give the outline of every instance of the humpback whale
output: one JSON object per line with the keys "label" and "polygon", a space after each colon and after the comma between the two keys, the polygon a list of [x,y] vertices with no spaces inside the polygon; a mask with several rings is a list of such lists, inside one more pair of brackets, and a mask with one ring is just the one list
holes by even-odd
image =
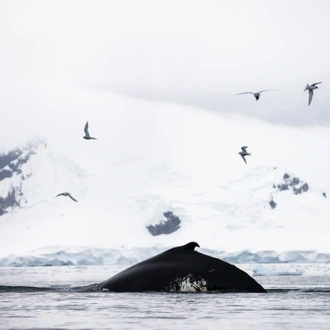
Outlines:
{"label": "humpback whale", "polygon": [[173,248],[128,268],[99,284],[100,291],[107,290],[113,292],[174,292],[267,292],[264,288],[246,273],[235,266],[216,258],[195,251],[195,248],[200,246],[195,242],[191,242],[185,245]]}

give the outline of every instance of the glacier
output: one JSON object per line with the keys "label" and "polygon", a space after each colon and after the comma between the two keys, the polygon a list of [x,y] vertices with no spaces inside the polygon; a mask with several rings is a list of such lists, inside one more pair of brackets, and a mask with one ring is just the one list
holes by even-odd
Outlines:
{"label": "glacier", "polygon": [[[16,86],[20,99],[7,95],[3,85],[0,90],[8,114],[1,125],[0,158],[19,149],[19,157],[0,168],[5,173],[0,181],[0,201],[5,201],[11,192],[16,192],[12,204],[3,202],[3,211],[0,217],[0,265],[51,265],[129,263],[140,261],[164,250],[196,240],[204,251],[232,262],[324,262],[329,262],[330,202],[326,196],[330,194],[330,178],[327,174],[330,162],[327,152],[330,130],[326,127],[295,127],[273,124],[235,114],[211,111],[174,104],[140,100],[118,94],[80,88],[42,85],[30,86]],[[172,212],[181,222],[169,233],[154,236],[147,230],[165,221],[165,212]],[[82,138],[84,125],[87,120],[98,141],[86,141]],[[246,166],[238,154],[242,145],[247,145],[252,154]],[[79,202],[74,204],[69,198],[54,196],[65,191],[72,193]],[[27,112],[22,114],[20,102],[24,102]],[[26,96],[37,92],[40,97],[36,99]],[[273,209],[270,201],[277,203]]]}
{"label": "glacier", "polygon": [[[62,246],[60,247],[49,247],[18,254],[10,254],[4,257],[0,258],[0,267],[31,267],[54,266],[79,266],[116,265],[131,265],[140,262],[160,253],[168,249],[161,247],[154,247],[138,248],[140,247],[115,249],[72,247]],[[205,249],[201,248],[199,252],[215,257],[233,264],[326,264],[330,263],[330,253],[326,254],[313,251],[288,251],[280,253],[273,251],[261,251],[251,252],[247,250],[243,251],[229,252]],[[287,272],[274,272],[265,267],[260,265],[253,270],[255,276],[269,275],[301,275],[299,271]]]}

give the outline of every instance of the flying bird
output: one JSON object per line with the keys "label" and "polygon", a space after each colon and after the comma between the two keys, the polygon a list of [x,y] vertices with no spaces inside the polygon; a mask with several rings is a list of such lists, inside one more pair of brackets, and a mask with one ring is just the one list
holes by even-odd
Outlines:
{"label": "flying bird", "polygon": [[65,196],[70,197],[73,201],[78,202],[70,193],[66,192],[62,193],[61,193],[56,196],[57,197],[61,196]]}
{"label": "flying bird", "polygon": [[235,95],[250,94],[252,94],[256,99],[256,101],[258,101],[260,97],[260,94],[267,91],[276,91],[274,90],[262,90],[258,92],[244,92],[236,94]]}
{"label": "flying bird", "polygon": [[90,136],[88,129],[89,127],[88,121],[87,121],[84,128],[85,136],[82,137],[87,140],[96,139],[96,138]]}
{"label": "flying bird", "polygon": [[315,83],[311,85],[307,84],[304,90],[304,91],[308,90],[309,94],[308,106],[310,105],[313,97],[313,91],[314,89],[318,89],[319,88],[315,85],[322,83],[323,82],[319,82]]}
{"label": "flying bird", "polygon": [[251,154],[247,152],[246,148],[247,149],[248,147],[246,146],[245,146],[241,147],[241,149],[242,151],[237,154],[240,154],[245,163],[247,164],[247,160],[246,162],[245,156],[251,156]]}

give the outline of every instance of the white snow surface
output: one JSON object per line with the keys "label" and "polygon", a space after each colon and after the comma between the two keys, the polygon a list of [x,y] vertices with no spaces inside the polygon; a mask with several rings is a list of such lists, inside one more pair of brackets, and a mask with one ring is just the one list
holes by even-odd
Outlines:
{"label": "white snow surface", "polygon": [[[70,87],[41,85],[29,86],[22,83],[8,93],[3,85],[0,90],[4,108],[7,114],[0,125],[0,153],[32,143],[36,154],[21,168],[26,178],[23,182],[18,174],[0,181],[0,196],[4,196],[12,186],[21,186],[23,194],[21,205],[0,217],[0,257],[38,255],[52,252],[93,249],[111,250],[129,259],[131,251],[141,251],[131,260],[140,260],[154,252],[195,241],[203,248],[238,256],[245,251],[255,254],[259,251],[273,251],[277,256],[290,251],[304,251],[317,257],[330,252],[329,238],[330,230],[330,200],[321,195],[324,191],[330,196],[329,153],[330,129],[325,127],[292,127],[275,125],[239,116],[214,112],[173,104],[150,102],[126,97],[116,94]],[[180,229],[169,235],[152,236],[145,226],[160,222],[165,211],[172,211],[181,221]],[[308,192],[295,196],[291,190],[276,192],[272,185],[282,183],[284,172],[297,177],[310,185]],[[98,139],[88,142],[82,138],[84,125],[89,120],[90,133]],[[253,156],[247,157],[248,165],[244,163],[238,153],[245,144]],[[61,196],[55,199],[56,194],[69,191],[79,202]],[[23,98],[27,113],[22,113],[15,94]],[[272,196],[277,205],[276,209],[271,209],[269,202]],[[32,93],[38,93],[38,98],[28,97]]]}

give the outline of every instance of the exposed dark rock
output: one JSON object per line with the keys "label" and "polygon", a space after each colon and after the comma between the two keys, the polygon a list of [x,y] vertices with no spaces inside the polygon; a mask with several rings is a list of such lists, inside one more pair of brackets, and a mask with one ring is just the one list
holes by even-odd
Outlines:
{"label": "exposed dark rock", "polygon": [[15,188],[12,188],[6,197],[1,197],[0,195],[0,216],[6,213],[7,213],[7,209],[10,207],[13,207],[20,206],[19,202],[17,201],[16,194],[17,193],[21,195],[23,193],[18,189],[19,190],[15,190]]}
{"label": "exposed dark rock", "polygon": [[297,177],[295,177],[291,178],[289,174],[285,173],[283,176],[284,183],[282,183],[275,185],[273,183],[273,188],[275,188],[276,187],[279,191],[288,190],[291,188],[294,194],[300,194],[309,190],[309,188],[308,184],[303,182]]}
{"label": "exposed dark rock", "polygon": [[295,193],[297,195],[302,193],[301,186],[300,188],[296,189],[298,188],[293,188],[294,195]]}
{"label": "exposed dark rock", "polygon": [[301,187],[297,188],[294,187],[293,190],[295,194],[300,194],[309,190],[309,187],[307,183],[304,183]]}
{"label": "exposed dark rock", "polygon": [[16,150],[9,151],[9,152],[5,154],[1,153],[0,156],[0,169],[2,169],[8,165],[13,161],[17,159],[23,152],[23,151],[19,149],[14,149]]}
{"label": "exposed dark rock", "polygon": [[307,183],[306,184],[305,182],[301,188],[303,192],[307,192],[309,189],[309,187]]}
{"label": "exposed dark rock", "polygon": [[[292,194],[298,195],[308,191],[309,187],[307,183],[302,181],[297,177],[291,177],[288,173],[284,173],[283,178],[284,183],[274,184],[273,183],[273,188],[278,190],[276,191],[283,191],[290,190],[294,193]],[[273,201],[269,202],[270,206],[274,208],[278,205],[272,200]]]}
{"label": "exposed dark rock", "polygon": [[13,176],[13,172],[9,170],[3,169],[5,170],[0,171],[0,181],[5,180],[3,179],[9,178]]}
{"label": "exposed dark rock", "polygon": [[12,171],[17,173],[18,174],[22,173],[21,169],[20,169],[23,164],[27,163],[28,159],[29,161],[30,156],[35,154],[35,153],[32,149],[31,151],[24,156],[25,157],[20,157],[14,162],[9,163],[8,165],[12,170]]}
{"label": "exposed dark rock", "polygon": [[290,183],[291,187],[292,186],[299,184],[300,182],[299,178],[295,177],[294,177]]}
{"label": "exposed dark rock", "polygon": [[160,224],[151,225],[147,226],[147,228],[151,234],[151,235],[156,236],[163,234],[170,234],[174,232],[180,228],[180,226],[181,220],[170,211],[164,213],[166,220],[162,220],[158,223]]}
{"label": "exposed dark rock", "polygon": [[10,186],[9,191],[5,191],[1,197],[0,195],[0,216],[6,213],[8,208],[19,207],[21,200],[23,196],[22,189],[22,181],[29,177],[32,173],[28,173],[24,176],[21,168],[23,164],[27,163],[30,158],[30,156],[35,154],[34,147],[33,145],[29,145],[21,150],[17,148],[6,153],[0,153],[0,181],[13,177],[15,175],[20,175],[21,181],[18,186]]}
{"label": "exposed dark rock", "polygon": [[269,203],[272,209],[276,208],[277,205],[272,199]]}
{"label": "exposed dark rock", "polygon": [[281,191],[286,190],[290,189],[289,188],[287,184],[281,184],[277,185],[277,188]]}

